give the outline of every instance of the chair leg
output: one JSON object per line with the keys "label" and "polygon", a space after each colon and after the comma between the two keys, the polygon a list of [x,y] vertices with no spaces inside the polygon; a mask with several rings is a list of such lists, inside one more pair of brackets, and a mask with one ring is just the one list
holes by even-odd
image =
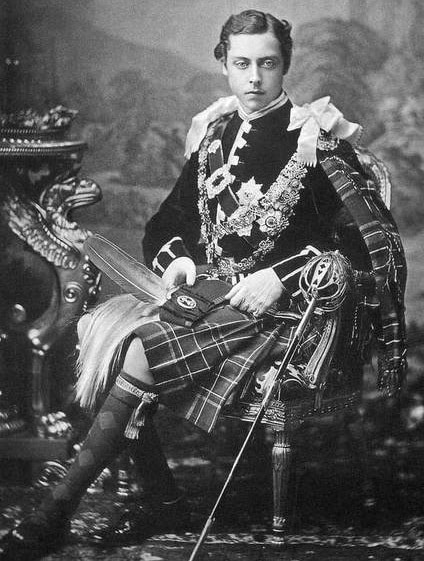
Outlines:
{"label": "chair leg", "polygon": [[290,434],[283,430],[276,430],[274,434],[274,443],[272,451],[273,481],[273,504],[274,508],[273,525],[273,532],[281,535],[287,531],[289,506],[288,503],[288,488],[290,474],[290,470],[292,459],[292,450]]}

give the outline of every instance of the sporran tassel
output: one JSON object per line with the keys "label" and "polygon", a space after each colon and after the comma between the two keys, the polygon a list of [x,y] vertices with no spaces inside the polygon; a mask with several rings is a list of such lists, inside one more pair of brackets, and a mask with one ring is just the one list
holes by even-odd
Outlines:
{"label": "sporran tassel", "polygon": [[145,426],[147,416],[155,413],[158,406],[158,396],[156,393],[148,392],[143,392],[142,400],[137,408],[133,412],[128,422],[124,433],[125,437],[131,440],[135,440],[139,438],[140,429]]}

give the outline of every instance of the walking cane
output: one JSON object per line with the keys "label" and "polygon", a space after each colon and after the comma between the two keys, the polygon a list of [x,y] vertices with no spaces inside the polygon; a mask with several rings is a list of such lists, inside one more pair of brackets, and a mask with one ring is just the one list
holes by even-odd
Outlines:
{"label": "walking cane", "polygon": [[284,374],[298,347],[306,327],[319,302],[321,311],[332,311],[338,308],[344,300],[347,292],[349,275],[349,265],[346,259],[338,252],[328,252],[314,258],[307,263],[303,270],[299,283],[303,294],[308,303],[307,308],[296,330],[292,340],[278,368],[272,367],[266,392],[263,398],[258,412],[251,426],[240,450],[234,462],[230,472],[206,522],[190,557],[189,561],[194,561],[195,558],[207,536],[215,519],[215,513],[229,485],[235,471],[255,429],[261,421],[267,409],[276,390],[277,380]]}

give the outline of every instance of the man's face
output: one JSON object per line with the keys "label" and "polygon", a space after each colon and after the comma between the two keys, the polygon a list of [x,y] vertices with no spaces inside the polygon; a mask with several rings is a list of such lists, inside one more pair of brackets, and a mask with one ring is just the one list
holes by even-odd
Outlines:
{"label": "man's face", "polygon": [[229,85],[232,91],[237,97],[242,107],[248,114],[261,109],[279,96],[282,90],[284,64],[279,42],[273,33],[269,31],[262,34],[244,34],[230,35],[226,62],[223,65],[223,73],[227,76]]}

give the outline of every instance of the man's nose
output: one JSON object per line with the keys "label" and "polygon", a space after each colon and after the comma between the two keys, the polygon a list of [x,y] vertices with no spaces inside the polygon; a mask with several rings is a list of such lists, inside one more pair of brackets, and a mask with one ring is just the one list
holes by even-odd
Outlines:
{"label": "man's nose", "polygon": [[249,81],[252,85],[256,87],[260,85],[262,80],[261,79],[261,75],[258,66],[254,65],[252,65],[250,73]]}

